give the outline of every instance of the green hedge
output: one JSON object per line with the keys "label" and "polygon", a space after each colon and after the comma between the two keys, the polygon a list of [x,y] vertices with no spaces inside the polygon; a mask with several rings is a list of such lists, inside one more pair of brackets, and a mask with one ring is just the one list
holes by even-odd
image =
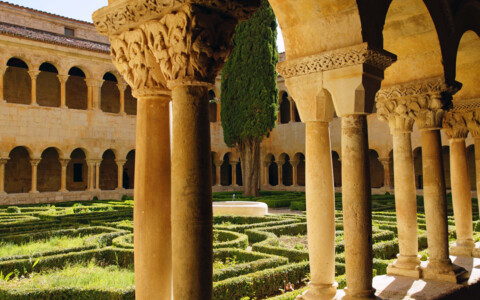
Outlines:
{"label": "green hedge", "polygon": [[248,246],[248,236],[244,234],[235,232],[218,230],[213,230],[214,237],[215,235],[219,241],[213,244],[213,249],[220,248],[233,248],[246,249]]}
{"label": "green hedge", "polygon": [[62,299],[68,300],[72,299],[83,300],[120,300],[135,299],[135,293],[134,288],[126,289],[109,290],[70,288],[59,287],[52,289],[24,290],[8,290],[0,289],[0,299],[5,300],[15,299],[16,300],[58,300]]}

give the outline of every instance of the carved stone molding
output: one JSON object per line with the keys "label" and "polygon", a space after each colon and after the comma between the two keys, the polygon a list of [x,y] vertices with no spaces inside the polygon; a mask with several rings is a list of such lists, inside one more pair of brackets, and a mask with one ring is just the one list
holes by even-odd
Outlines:
{"label": "carved stone molding", "polygon": [[204,7],[212,11],[216,11],[234,18],[238,20],[244,20],[248,18],[257,10],[260,5],[258,0],[235,1],[217,0],[138,0],[134,1],[131,0],[127,1],[117,1],[116,3],[100,9],[94,13],[92,17],[98,32],[104,35],[117,35],[125,31],[136,27],[140,24],[154,19],[158,19],[178,9],[184,5]]}
{"label": "carved stone molding", "polygon": [[450,111],[445,113],[443,120],[443,130],[449,139],[461,139],[459,138],[465,139],[468,134],[468,129],[467,125],[466,116],[464,113],[454,112],[455,111]]}
{"label": "carved stone molding", "polygon": [[351,66],[361,64],[367,64],[375,67],[379,69],[384,70],[396,61],[396,56],[393,54],[384,50],[376,50],[368,47],[367,42],[359,45],[344,48],[304,57],[284,61],[277,64],[277,71],[282,77],[287,78],[293,77]]}
{"label": "carved stone molding", "polygon": [[451,95],[455,93],[457,89],[446,84],[442,77],[402,84],[382,89],[376,94],[377,108],[377,113],[380,119],[389,122],[390,126],[397,126],[406,130],[410,130],[413,125],[412,120],[416,121],[419,129],[438,129],[442,127],[442,119],[446,109],[451,108]]}

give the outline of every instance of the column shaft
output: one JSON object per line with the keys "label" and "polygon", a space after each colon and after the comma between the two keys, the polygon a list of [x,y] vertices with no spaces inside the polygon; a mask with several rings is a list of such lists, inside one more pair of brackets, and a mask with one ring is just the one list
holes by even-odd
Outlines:
{"label": "column shaft", "polygon": [[175,255],[173,259],[173,294],[175,299],[203,300],[212,298],[212,265],[213,261],[212,238],[212,225],[213,227],[211,177],[204,174],[210,174],[211,162],[210,133],[208,91],[206,87],[194,86],[177,86],[172,93],[173,98],[172,165],[172,251]]}
{"label": "column shaft", "polygon": [[399,246],[399,253],[398,258],[393,264],[388,266],[386,274],[407,276],[419,278],[421,274],[420,265],[420,260],[418,256],[417,215],[417,208],[415,178],[414,164],[410,132],[396,132],[393,134],[394,168],[395,204],[396,210]]}
{"label": "column shaft", "polygon": [[31,160],[32,172],[32,178],[31,189],[30,193],[38,193],[37,186],[37,167],[40,161],[40,159],[33,159]]}
{"label": "column shaft", "polygon": [[95,164],[90,162],[87,162],[87,190],[90,191],[94,190],[94,174]]}
{"label": "column shaft", "polygon": [[5,164],[7,163],[8,159],[0,159],[0,194],[4,194],[5,192],[4,186],[5,176]]}
{"label": "column shaft", "polygon": [[37,78],[40,72],[41,71],[35,70],[28,71],[29,75],[30,73],[31,81],[31,102],[30,104],[34,106],[38,105],[37,102]]}
{"label": "column shaft", "polygon": [[60,107],[62,108],[66,108],[66,83],[69,77],[69,75],[57,75],[58,78],[60,83],[60,101]]}
{"label": "column shaft", "polygon": [[170,170],[171,162],[170,151],[169,106],[170,96],[138,97],[137,112],[135,172],[134,207],[134,235],[136,299],[150,299],[171,300],[172,269],[171,230],[171,223],[170,219],[171,209],[170,192],[171,177]]}
{"label": "column shaft", "polygon": [[123,167],[126,162],[125,160],[118,160],[116,161],[118,170],[117,173],[117,190],[122,190],[123,188]]}
{"label": "column shaft", "polygon": [[296,162],[292,162],[292,172],[293,180],[292,184],[293,186],[297,186],[298,180],[298,161],[294,161]]}
{"label": "column shaft", "polygon": [[461,138],[453,138],[449,140],[450,144],[450,159],[451,181],[451,185],[453,205],[457,238],[456,243],[452,246],[451,251],[453,255],[471,256],[472,250],[475,246],[473,238],[473,227],[472,206],[470,186],[470,181],[468,171],[468,164],[467,160],[465,139]]}
{"label": "column shaft", "polygon": [[237,163],[235,162],[231,162],[230,165],[231,165],[232,179],[232,186],[236,186],[237,185],[236,170]]}
{"label": "column shaft", "polygon": [[277,164],[278,168],[278,186],[283,186],[283,163],[278,162]]}
{"label": "column shaft", "polygon": [[63,192],[67,192],[67,168],[69,160],[65,160],[61,161],[61,186],[60,191]]}
{"label": "column shaft", "polygon": [[333,172],[330,142],[329,123],[313,121],[306,123],[306,195],[308,238],[311,278],[308,291],[303,295],[301,299],[329,299],[336,294],[335,271],[335,203],[333,179]]}
{"label": "column shaft", "polygon": [[374,296],[374,290],[372,286],[372,232],[371,199],[371,184],[370,186],[368,135],[366,115],[348,115],[342,117],[342,180],[345,254],[347,289],[347,295],[353,297],[369,298]]}
{"label": "column shaft", "polygon": [[96,162],[95,167],[95,188],[96,190],[100,190],[100,166],[101,162]]}
{"label": "column shaft", "polygon": [[6,69],[6,67],[2,66],[0,66],[0,102],[5,101],[4,96],[4,76]]}
{"label": "column shaft", "polygon": [[268,166],[265,162],[264,167],[264,185],[269,185],[269,164]]}

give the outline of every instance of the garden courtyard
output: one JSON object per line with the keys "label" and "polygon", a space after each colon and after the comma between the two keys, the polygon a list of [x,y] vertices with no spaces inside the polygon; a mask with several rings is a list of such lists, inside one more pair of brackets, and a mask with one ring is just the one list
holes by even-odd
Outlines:
{"label": "garden courtyard", "polygon": [[[102,200],[18,206],[5,206],[0,208],[0,299],[135,299],[135,281],[133,261],[133,199],[125,196],[122,201]],[[251,199],[241,196],[241,192],[231,193],[224,192],[213,194],[213,201],[250,200],[267,203],[271,213],[263,217],[233,216],[214,216],[213,236],[213,299],[294,299],[306,289],[310,274],[305,209],[305,194],[300,192],[262,192],[259,198]],[[394,195],[372,195],[373,266],[375,275],[386,274],[387,266],[394,261],[399,250]],[[342,194],[335,194],[335,225],[336,229],[335,248],[335,277],[339,288],[345,288],[345,261],[343,235]],[[419,196],[417,200],[418,208],[418,238],[419,252],[422,261],[427,260],[428,254],[425,218],[423,208],[423,197]],[[448,229],[450,242],[455,242],[455,227],[450,195],[448,195]],[[473,199],[474,238],[477,243],[480,235],[477,200]]]}

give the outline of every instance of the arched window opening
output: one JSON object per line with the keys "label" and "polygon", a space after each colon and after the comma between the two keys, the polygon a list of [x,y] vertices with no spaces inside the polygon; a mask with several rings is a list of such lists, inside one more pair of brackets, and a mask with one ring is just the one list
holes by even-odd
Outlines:
{"label": "arched window opening", "polygon": [[51,64],[47,63],[43,63],[39,68],[40,72],[37,78],[37,101],[38,105],[42,106],[53,107],[60,107],[60,82],[57,76],[58,72],[56,68]]}
{"label": "arched window opening", "polygon": [[85,110],[87,109],[88,95],[88,89],[85,80],[86,77],[83,71],[76,67],[74,67],[69,70],[68,76],[69,75],[68,79],[66,83],[66,105],[68,108]]}
{"label": "arched window opening", "polygon": [[209,106],[209,120],[212,124],[213,123],[217,122],[217,103],[213,101],[210,101]]}
{"label": "arched window opening", "polygon": [[126,189],[132,189],[134,188],[134,184],[135,156],[135,150],[131,150],[127,155],[127,160],[123,168],[123,174],[122,179],[123,177],[122,187]]}
{"label": "arched window opening", "polygon": [[445,185],[446,189],[450,189],[451,187],[450,167],[450,151],[449,146],[443,146],[442,149],[443,165],[445,181]]}
{"label": "arched window opening", "polygon": [[384,183],[384,170],[383,166],[379,160],[379,156],[377,152],[374,150],[370,150],[369,153],[370,169],[370,173],[371,187],[374,188],[378,188],[383,187]]}
{"label": "arched window opening", "polygon": [[293,168],[290,162],[290,159],[288,155],[285,155],[284,161],[285,161],[283,165],[282,166],[282,177],[283,185],[286,186],[291,186],[293,183]]}
{"label": "arched window opening", "polygon": [[31,104],[31,78],[28,72],[28,68],[27,64],[23,61],[19,59],[15,58],[11,58],[7,63],[7,67],[6,71],[4,75],[4,97],[5,101],[9,103],[24,104]]}
{"label": "arched window opening", "polygon": [[340,158],[338,153],[334,151],[332,151],[332,165],[333,169],[334,185],[336,187],[340,187],[342,186],[341,169],[341,165]]}
{"label": "arched window opening", "polygon": [[120,109],[120,92],[117,85],[117,80],[115,76],[111,73],[107,72],[103,77],[104,82],[103,82],[101,90],[101,110],[105,112],[114,113],[119,113]]}
{"label": "arched window opening", "polygon": [[220,171],[221,171],[221,185],[224,186],[228,186],[232,185],[232,167],[230,163],[230,153],[228,153],[224,155],[223,160]]}
{"label": "arched window opening", "polygon": [[117,165],[115,161],[115,155],[112,150],[108,150],[104,152],[102,157],[102,161],[100,165],[100,175],[99,179],[100,183],[100,190],[114,190],[117,186],[118,174],[118,169]]}
{"label": "arched window opening", "polygon": [[137,99],[133,97],[131,88],[130,87],[128,85],[125,91],[125,99],[124,97],[125,104],[124,102],[125,109],[125,113],[128,115],[136,115],[137,113]]}
{"label": "arched window opening", "polygon": [[413,152],[414,162],[415,178],[416,188],[419,189],[423,189],[423,179],[422,160],[422,150],[419,146],[419,148],[416,148]]}
{"label": "arched window opening", "polygon": [[5,166],[5,179],[4,177],[5,191],[7,193],[28,193],[31,189],[32,177],[32,169],[30,161],[30,156],[28,150],[24,147],[16,147],[10,152],[9,157],[10,158],[7,162]]}
{"label": "arched window opening", "polygon": [[275,158],[272,154],[270,161],[270,164],[268,169],[269,175],[269,185],[273,186],[277,186],[278,184],[278,166],[276,162],[275,163]]}
{"label": "arched window opening", "polygon": [[88,181],[88,167],[86,161],[86,157],[85,153],[82,149],[78,148],[71,152],[70,160],[67,166],[67,190],[72,191],[81,191],[87,189]]}
{"label": "arched window opening", "polygon": [[280,122],[281,124],[285,124],[290,122],[290,102],[288,98],[288,95],[285,91],[285,93],[283,93],[280,104]]}
{"label": "arched window opening", "polygon": [[59,191],[61,186],[61,165],[59,159],[59,154],[55,148],[50,147],[43,151],[41,156],[41,160],[38,165],[37,170],[37,188],[39,192],[44,192]]}
{"label": "arched window opening", "polygon": [[298,162],[297,169],[297,184],[300,186],[305,186],[305,157],[302,153],[298,153],[295,158]]}
{"label": "arched window opening", "polygon": [[236,165],[236,182],[238,186],[243,186],[242,169],[241,165],[241,161],[239,161]]}

